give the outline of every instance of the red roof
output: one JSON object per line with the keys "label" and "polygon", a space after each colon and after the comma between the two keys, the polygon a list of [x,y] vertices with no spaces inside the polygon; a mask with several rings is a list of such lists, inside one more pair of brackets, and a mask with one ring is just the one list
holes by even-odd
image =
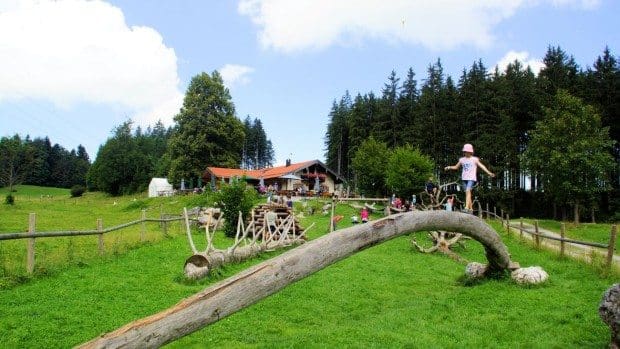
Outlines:
{"label": "red roof", "polygon": [[218,178],[229,178],[237,176],[241,177],[246,176],[250,178],[257,179],[263,178],[264,179],[277,178],[284,175],[296,172],[301,169],[308,167],[317,161],[307,161],[303,162],[290,164],[289,166],[281,166],[256,170],[233,169],[229,168],[208,167],[206,171]]}

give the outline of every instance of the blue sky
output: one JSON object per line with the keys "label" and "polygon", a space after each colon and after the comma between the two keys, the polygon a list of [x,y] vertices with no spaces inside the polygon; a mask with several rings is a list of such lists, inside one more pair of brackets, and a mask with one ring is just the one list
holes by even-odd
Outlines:
{"label": "blue sky", "polygon": [[538,70],[548,45],[560,46],[583,67],[590,66],[607,45],[615,55],[620,48],[620,31],[615,23],[620,13],[620,0],[540,0],[346,1],[315,0],[167,1],[144,1],[130,0],[96,1],[0,0],[0,136],[29,134],[32,138],[45,136],[71,150],[81,143],[93,159],[114,128],[130,117],[138,125],[152,125],[159,119],[171,126],[191,77],[203,72],[220,71],[231,94],[239,118],[259,117],[276,150],[276,164],[282,164],[289,155],[294,162],[324,158],[324,137],[332,102],[349,90],[352,95],[373,91],[378,95],[391,70],[403,79],[409,66],[414,69],[420,86],[424,81],[428,65],[441,58],[446,73],[457,79],[463,70],[480,58],[488,68],[518,59]]}

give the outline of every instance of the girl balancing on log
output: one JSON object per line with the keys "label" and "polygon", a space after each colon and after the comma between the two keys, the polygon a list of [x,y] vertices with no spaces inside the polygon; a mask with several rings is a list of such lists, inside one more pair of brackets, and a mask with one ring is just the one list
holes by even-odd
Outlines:
{"label": "girl balancing on log", "polygon": [[465,190],[466,196],[465,210],[470,213],[473,212],[472,190],[477,181],[477,168],[479,167],[491,177],[495,177],[495,174],[489,171],[480,161],[478,157],[473,156],[474,152],[473,145],[468,143],[463,146],[463,157],[460,158],[456,165],[452,166],[446,166],[443,170],[458,170],[459,166],[463,168],[461,176]]}

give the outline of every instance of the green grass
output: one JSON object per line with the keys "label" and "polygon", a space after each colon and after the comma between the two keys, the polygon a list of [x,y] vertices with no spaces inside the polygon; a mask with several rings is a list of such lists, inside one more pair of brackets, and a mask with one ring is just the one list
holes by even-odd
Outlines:
{"label": "green grass", "polygon": [[[535,287],[519,286],[508,279],[469,283],[463,280],[464,265],[439,254],[422,254],[411,249],[410,236],[403,236],[363,251],[320,271],[241,311],[169,345],[170,348],[262,348],[395,347],[418,348],[434,347],[561,348],[607,347],[609,330],[598,317],[597,310],[602,294],[619,276],[604,277],[593,267],[566,259],[558,259],[554,253],[533,250],[529,244],[501,234],[513,258],[523,266],[540,265],[551,275],[547,284]],[[60,268],[52,276],[38,275],[27,283],[0,290],[0,348],[23,348],[71,347],[119,327],[130,321],[158,312],[217,281],[232,275],[277,253],[264,255],[255,260],[227,266],[207,279],[196,282],[184,280],[181,268],[190,251],[183,232],[177,228],[169,237],[137,245],[123,252]],[[320,223],[307,233],[312,239],[325,234],[329,218],[320,214],[303,219],[304,227],[314,220]],[[470,240],[466,249],[456,251],[469,260],[484,262],[484,252],[480,244]],[[336,213],[345,217],[338,227],[350,226],[349,217],[357,212],[348,206],[339,205]],[[217,243],[224,245],[228,241],[220,236]],[[419,241],[424,239],[424,233],[416,233]],[[196,231],[196,243],[202,241]]]}
{"label": "green grass", "polygon": [[[160,213],[181,214],[183,206],[190,207],[196,206],[196,196],[185,196],[169,198],[145,198],[146,194],[118,197],[111,197],[101,193],[85,193],[83,197],[71,198],[68,189],[49,188],[30,186],[19,186],[13,194],[16,199],[14,205],[0,204],[0,233],[28,232],[29,213],[36,213],[36,231],[59,231],[92,230],[97,228],[97,219],[101,219],[105,228],[141,219],[141,210],[145,209],[148,218],[159,218]],[[34,275],[26,275],[26,250],[27,240],[12,240],[0,241],[0,289],[27,281],[34,276],[51,275],[71,265],[78,266],[100,259],[97,236],[84,236],[80,237],[42,238],[36,240],[35,267]],[[142,225],[136,225],[104,235],[105,256],[117,255],[139,246],[145,242],[160,241],[164,236],[163,231],[157,223],[147,223],[143,242],[141,234]],[[182,228],[180,223],[170,223],[169,230],[179,232]],[[3,187],[3,193],[9,192]]]}

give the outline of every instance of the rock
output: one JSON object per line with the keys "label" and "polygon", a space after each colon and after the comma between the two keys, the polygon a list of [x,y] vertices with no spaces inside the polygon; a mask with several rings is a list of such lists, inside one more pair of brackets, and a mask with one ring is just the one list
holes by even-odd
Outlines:
{"label": "rock", "polygon": [[611,333],[611,337],[610,348],[620,348],[620,282],[611,286],[604,294],[599,307],[599,314],[602,320],[610,327]]}
{"label": "rock", "polygon": [[465,273],[468,277],[473,278],[479,278],[483,277],[487,269],[487,265],[477,262],[471,262],[469,263],[468,263],[465,269]]}
{"label": "rock", "polygon": [[538,266],[522,268],[517,269],[510,274],[513,280],[520,284],[538,284],[544,282],[548,279],[548,275],[542,268]]}

